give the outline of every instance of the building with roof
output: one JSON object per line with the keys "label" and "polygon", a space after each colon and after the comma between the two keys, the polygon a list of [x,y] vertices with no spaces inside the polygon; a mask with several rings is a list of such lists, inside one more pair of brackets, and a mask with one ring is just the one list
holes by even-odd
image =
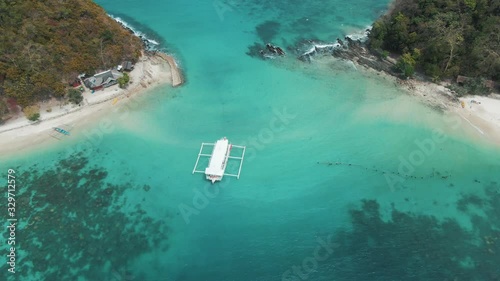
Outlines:
{"label": "building with roof", "polygon": [[95,74],[95,75],[84,80],[84,84],[89,88],[94,90],[108,87],[117,84],[118,77],[119,78],[123,76],[123,74],[117,71],[112,70],[108,70],[103,72]]}
{"label": "building with roof", "polygon": [[134,66],[131,61],[124,61],[121,66],[121,70],[124,71],[131,71],[133,70]]}

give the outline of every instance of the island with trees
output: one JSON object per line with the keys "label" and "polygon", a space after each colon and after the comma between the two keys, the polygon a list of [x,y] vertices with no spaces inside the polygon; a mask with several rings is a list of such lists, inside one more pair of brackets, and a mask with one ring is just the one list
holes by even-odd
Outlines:
{"label": "island with trees", "polygon": [[445,82],[443,85],[450,89],[453,94],[452,99],[456,100],[460,97],[468,95],[487,95],[500,90],[500,25],[500,1],[490,0],[459,0],[455,1],[441,0],[396,0],[391,5],[389,11],[375,22],[371,29],[367,29],[368,39],[365,43],[346,36],[347,44],[341,44],[342,48],[336,48],[333,52],[333,56],[354,61],[364,66],[402,78],[401,83],[412,84],[414,80],[406,80],[410,78],[438,83]]}
{"label": "island with trees", "polygon": [[[79,103],[82,99],[73,87],[81,81],[79,74],[92,75],[119,65],[124,61],[136,62],[143,52],[143,41],[107,15],[105,10],[90,0],[77,0],[59,1],[55,0],[37,1],[0,1],[0,120],[15,111],[22,110],[29,119],[36,120],[40,115],[36,110],[38,102],[54,98]],[[121,87],[128,81],[128,76],[118,81]]]}
{"label": "island with trees", "polygon": [[[415,71],[420,71],[436,82],[446,78],[465,77],[469,87],[475,87],[476,93],[485,93],[484,88],[480,87],[487,80],[498,81],[500,77],[500,1],[494,0],[460,0],[456,1],[440,0],[396,0],[392,5],[388,13],[374,23],[369,35],[368,47],[381,58],[394,53],[398,58],[395,68],[403,77],[411,77]],[[483,83],[475,83],[482,80]]]}

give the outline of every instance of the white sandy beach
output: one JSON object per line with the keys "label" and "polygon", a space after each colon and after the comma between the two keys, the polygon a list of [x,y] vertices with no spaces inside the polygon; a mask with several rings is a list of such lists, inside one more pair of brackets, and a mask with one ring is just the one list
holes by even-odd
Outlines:
{"label": "white sandy beach", "polygon": [[460,106],[454,106],[453,111],[466,121],[470,126],[474,128],[478,136],[480,136],[490,140],[499,145],[500,145],[500,95],[492,95],[489,97],[475,96],[466,97],[459,99],[464,102],[464,109]]}
{"label": "white sandy beach", "polygon": [[[362,71],[367,75],[377,75],[382,78],[397,85],[408,94],[416,98],[425,105],[443,110],[445,114],[460,118],[460,129],[466,136],[472,139],[491,144],[495,146],[500,146],[500,95],[493,93],[488,96],[468,96],[456,99],[454,94],[450,89],[446,88],[446,83],[436,84],[437,83],[418,81],[413,79],[407,80],[401,80],[389,74],[372,69],[355,62],[357,69]],[[461,106],[463,101],[464,107]]]}
{"label": "white sandy beach", "polygon": [[130,78],[130,83],[126,89],[120,89],[117,84],[93,93],[87,88],[83,94],[84,99],[81,106],[70,104],[61,104],[55,100],[41,104],[40,109],[40,121],[35,123],[28,121],[21,111],[16,117],[9,120],[3,125],[0,126],[0,158],[14,154],[18,154],[28,149],[32,149],[41,145],[55,143],[59,141],[50,135],[53,131],[53,127],[58,127],[64,124],[76,127],[86,124],[96,122],[99,118],[125,103],[136,95],[141,95],[157,86],[167,84],[172,84],[172,72],[169,62],[159,55],[147,57],[144,55],[129,74]]}
{"label": "white sandy beach", "polygon": [[411,83],[402,86],[407,89],[410,94],[416,96],[429,106],[438,107],[442,109],[447,113],[457,116],[463,121],[460,124],[464,132],[471,138],[488,142],[496,145],[500,145],[500,96],[492,93],[488,97],[482,96],[468,96],[460,98],[456,101],[453,101],[454,94],[442,84],[437,84],[429,82],[413,81]]}

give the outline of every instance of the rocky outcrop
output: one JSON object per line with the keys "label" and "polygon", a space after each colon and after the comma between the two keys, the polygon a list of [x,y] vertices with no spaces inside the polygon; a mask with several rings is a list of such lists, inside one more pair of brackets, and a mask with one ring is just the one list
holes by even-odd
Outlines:
{"label": "rocky outcrop", "polygon": [[317,41],[308,40],[301,42],[302,46],[306,45],[304,52],[298,56],[298,59],[305,62],[310,62],[313,57],[319,55],[331,55],[338,58],[349,60],[361,65],[380,71],[386,72],[392,75],[396,75],[393,70],[395,62],[390,60],[390,58],[386,59],[381,58],[382,56],[375,55],[369,50],[364,42],[360,40],[355,40],[348,36],[347,36],[342,40],[337,38],[336,43],[325,43]]}
{"label": "rocky outcrop", "polygon": [[299,55],[298,59],[305,62],[310,62],[312,57],[318,55],[331,54],[336,50],[344,47],[343,43],[341,40],[337,39],[338,42],[333,44],[329,43],[325,43],[320,41],[306,40],[308,41],[301,42],[301,44],[307,46],[306,51]]}
{"label": "rocky outcrop", "polygon": [[335,50],[332,54],[335,57],[353,61],[359,64],[379,71],[383,71],[389,73],[387,74],[396,75],[393,70],[395,63],[388,59],[384,59],[379,56],[374,55],[367,47],[365,43],[346,37],[346,42],[347,48],[340,48]]}

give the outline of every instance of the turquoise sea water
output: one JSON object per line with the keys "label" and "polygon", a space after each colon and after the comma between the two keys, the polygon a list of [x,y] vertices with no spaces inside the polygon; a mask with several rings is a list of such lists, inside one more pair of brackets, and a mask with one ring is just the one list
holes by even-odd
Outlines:
{"label": "turquoise sea water", "polygon": [[[299,61],[292,54],[297,42],[306,38],[332,42],[338,37],[362,31],[386,9],[388,1],[213,1],[98,1],[107,11],[153,33],[178,60],[188,81],[182,88],[158,88],[104,119],[108,126],[97,124],[75,129],[75,136],[47,150],[14,157],[0,164],[2,171],[13,168],[17,175],[17,189],[16,274],[9,273],[4,262],[0,268],[8,280],[364,280],[498,280],[500,276],[500,153],[497,148],[466,138],[461,121],[421,105],[382,78],[365,75],[347,63],[317,56],[310,65]],[[201,143],[214,141],[226,135],[232,143],[247,145],[247,151],[240,179],[227,178],[215,185],[208,184],[201,175],[190,175]],[[250,45],[269,42],[288,48],[286,58],[266,61],[247,55]]]}

